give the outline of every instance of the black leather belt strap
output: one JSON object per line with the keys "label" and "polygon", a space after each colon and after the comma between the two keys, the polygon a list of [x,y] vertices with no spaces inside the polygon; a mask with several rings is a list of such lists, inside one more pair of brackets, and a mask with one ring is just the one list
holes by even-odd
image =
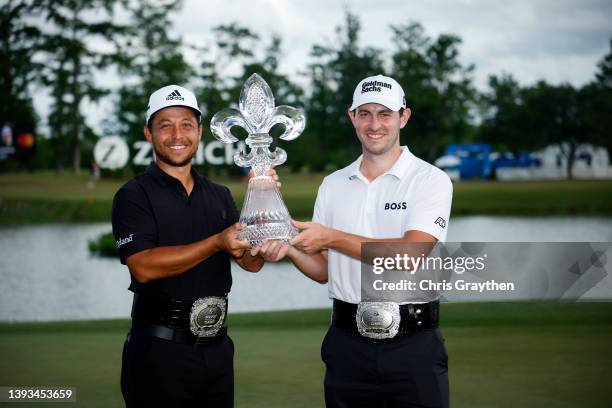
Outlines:
{"label": "black leather belt strap", "polygon": [[[400,314],[401,320],[398,335],[414,333],[421,330],[436,329],[439,325],[439,301],[420,304],[408,304],[400,305]],[[357,326],[356,320],[357,304],[348,303],[334,298],[333,304],[332,325],[358,335],[360,335]]]}
{"label": "black leather belt strap", "polygon": [[143,334],[178,343],[199,347],[217,343],[225,337],[227,333],[227,330],[224,326],[215,337],[198,337],[192,334],[189,329],[182,329],[170,328],[165,326],[145,323],[134,321],[131,329],[133,333]]}
{"label": "black leather belt strap", "polygon": [[213,337],[199,337],[193,334],[190,330],[190,323],[189,319],[192,305],[193,304],[172,299],[160,299],[147,295],[134,293],[132,312],[132,331],[183,344],[187,344],[197,346],[203,346],[217,342],[224,338],[228,330],[224,327]]}
{"label": "black leather belt strap", "polygon": [[148,295],[135,293],[132,308],[132,319],[174,328],[189,328],[189,317],[192,305],[191,303],[170,299],[161,299]]}

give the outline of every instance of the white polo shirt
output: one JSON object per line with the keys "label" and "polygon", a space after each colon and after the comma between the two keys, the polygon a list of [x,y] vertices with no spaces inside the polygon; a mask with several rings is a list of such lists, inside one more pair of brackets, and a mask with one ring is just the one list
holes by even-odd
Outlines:
{"label": "white polo shirt", "polygon": [[[371,238],[401,238],[409,230],[423,231],[437,238],[440,242],[444,242],[446,238],[452,198],[452,183],[445,172],[413,155],[407,147],[403,146],[401,155],[392,167],[385,173],[371,182],[360,172],[361,156],[352,164],[327,176],[319,188],[312,221],[341,231]],[[329,297],[356,304],[361,301],[361,268],[360,261],[331,249],[328,252],[328,285]]]}

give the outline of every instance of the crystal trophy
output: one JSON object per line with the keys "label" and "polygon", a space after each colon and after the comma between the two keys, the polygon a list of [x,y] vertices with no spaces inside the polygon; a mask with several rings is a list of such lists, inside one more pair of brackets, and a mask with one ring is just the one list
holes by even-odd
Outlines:
{"label": "crystal trophy", "polygon": [[275,107],[275,101],[271,89],[264,79],[257,74],[253,74],[244,84],[239,99],[239,109],[225,109],[216,113],[211,120],[211,129],[214,136],[223,143],[233,143],[239,141],[229,130],[234,126],[242,127],[249,133],[245,141],[249,149],[247,155],[243,150],[234,154],[234,162],[240,167],[251,167],[254,175],[249,181],[240,218],[241,223],[246,224],[246,228],[238,232],[238,238],[248,240],[252,246],[262,245],[269,240],[281,240],[287,242],[299,232],[291,223],[291,217],[274,180],[265,174],[268,170],[285,162],[287,155],[283,148],[277,147],[271,152],[269,148],[274,139],[267,133],[277,123],[284,126],[284,132],[279,138],[283,140],[292,140],[298,137],[305,128],[305,115],[296,108],[284,105]]}

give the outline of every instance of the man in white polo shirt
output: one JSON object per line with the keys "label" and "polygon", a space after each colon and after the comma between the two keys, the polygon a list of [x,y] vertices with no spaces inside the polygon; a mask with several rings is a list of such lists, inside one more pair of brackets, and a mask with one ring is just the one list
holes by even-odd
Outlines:
{"label": "man in white polo shirt", "polygon": [[379,75],[363,79],[357,86],[348,113],[362,146],[362,155],[350,165],[326,177],[319,189],[312,222],[294,222],[302,232],[291,241],[291,246],[275,241],[265,245],[258,251],[265,259],[275,261],[287,256],[307,276],[321,283],[328,282],[329,294],[334,303],[332,324],[323,342],[321,354],[326,365],[325,386],[326,407],[448,407],[447,353],[438,326],[438,300],[427,303],[411,303],[409,299],[399,305],[401,319],[398,333],[386,338],[373,338],[362,335],[356,323],[361,296],[361,244],[365,242],[383,242],[430,243],[445,241],[452,199],[452,183],[444,172],[413,155],[408,148],[400,145],[400,129],[406,125],[411,115],[401,86],[392,78]]}

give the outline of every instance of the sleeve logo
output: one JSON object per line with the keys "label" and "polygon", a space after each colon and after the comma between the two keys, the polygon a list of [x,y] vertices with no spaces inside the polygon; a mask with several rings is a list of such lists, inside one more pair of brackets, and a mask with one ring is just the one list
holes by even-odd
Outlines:
{"label": "sleeve logo", "polygon": [[123,238],[121,238],[115,242],[118,249],[122,246],[128,243],[133,241],[133,234],[131,234],[127,237]]}
{"label": "sleeve logo", "polygon": [[445,228],[446,226],[446,222],[442,217],[438,217],[435,221],[434,224],[436,224],[440,226],[441,228]]}

